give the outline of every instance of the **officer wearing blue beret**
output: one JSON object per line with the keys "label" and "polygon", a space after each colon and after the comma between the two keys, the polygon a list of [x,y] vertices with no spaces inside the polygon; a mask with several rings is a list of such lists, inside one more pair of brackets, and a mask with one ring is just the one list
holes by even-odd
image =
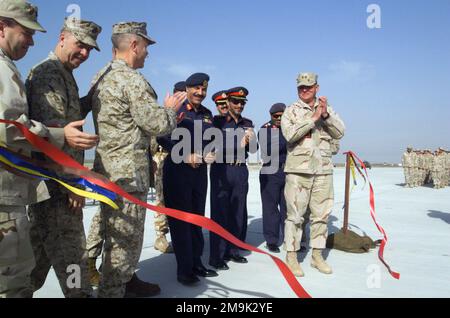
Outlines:
{"label": "officer wearing blue beret", "polygon": [[228,114],[227,97],[228,99],[227,91],[219,91],[212,96],[212,99],[216,105],[219,115],[217,116],[225,116]]}
{"label": "officer wearing blue beret", "polygon": [[[249,153],[256,153],[258,148],[255,135],[253,131],[254,126],[251,120],[241,117],[247,101],[248,91],[245,87],[237,87],[227,91],[227,104],[229,111],[228,115],[221,117],[215,117],[214,126],[222,131],[223,135],[222,149],[217,149],[217,160],[211,167],[211,219],[221,225],[236,237],[242,241],[246,240],[248,214],[247,209],[247,196],[249,188],[248,180],[249,174],[246,163]],[[211,233],[210,238],[210,257],[209,264],[216,269],[223,270],[229,269],[225,262],[231,260],[238,263],[247,263],[247,259],[241,256],[238,247]]]}
{"label": "officer wearing blue beret", "polygon": [[270,251],[276,253],[280,252],[279,245],[283,242],[284,236],[284,224],[286,217],[286,203],[284,195],[285,182],[286,178],[284,171],[284,167],[287,155],[287,142],[281,130],[281,118],[287,106],[282,103],[277,103],[270,108],[271,121],[263,125],[258,133],[258,138],[262,156],[263,164],[260,174],[260,185],[263,213],[263,232],[266,243],[266,248]]}
{"label": "officer wearing blue beret", "polygon": [[[204,216],[207,192],[207,163],[211,160],[209,156],[203,157],[203,151],[206,144],[197,145],[194,141],[195,137],[195,126],[199,124],[203,132],[207,129],[212,127],[212,112],[201,104],[206,99],[208,84],[210,79],[208,75],[203,73],[196,73],[189,77],[186,82],[187,99],[178,112],[178,129],[183,128],[189,130],[190,149],[184,149],[180,152],[171,150],[180,142],[185,142],[185,140],[174,140],[169,136],[158,138],[159,144],[170,153],[164,162],[163,178],[164,198],[166,207]],[[204,249],[204,238],[200,227],[169,217],[169,224],[173,247],[177,263],[177,280],[182,284],[189,286],[199,282],[198,276],[205,277],[219,276],[215,271],[207,269],[202,263],[201,257]],[[176,160],[175,156],[181,156],[182,160]]]}

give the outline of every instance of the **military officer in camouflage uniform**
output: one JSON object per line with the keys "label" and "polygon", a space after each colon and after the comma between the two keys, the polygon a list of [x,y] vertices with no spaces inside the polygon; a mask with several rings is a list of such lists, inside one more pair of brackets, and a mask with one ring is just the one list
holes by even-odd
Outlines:
{"label": "military officer in camouflage uniform", "polygon": [[334,198],[332,152],[330,144],[332,139],[340,140],[344,135],[345,127],[343,122],[328,104],[327,97],[317,97],[319,86],[317,81],[318,75],[311,73],[304,73],[299,75],[297,82],[298,86],[299,100],[289,107],[283,115],[281,127],[288,144],[288,155],[285,168],[286,176],[285,196],[287,205],[287,218],[285,224],[285,247],[287,251],[287,264],[294,274],[299,277],[305,276],[297,258],[297,253],[300,249],[300,243],[302,235],[302,226],[307,208],[311,210],[310,223],[310,244],[313,249],[311,266],[326,274],[332,274],[332,269],[322,258],[322,252],[326,245],[328,218],[332,210]]}
{"label": "military officer in camouflage uniform", "polygon": [[[88,260],[88,265],[90,280],[92,286],[98,286],[100,279],[100,274],[96,267],[96,260],[101,255],[104,239],[101,215],[100,211],[98,211],[92,220],[89,231],[89,235],[87,240]],[[162,176],[163,162],[167,154],[158,144],[155,137],[151,137],[150,148],[151,157],[156,165],[156,169],[154,173],[155,180],[156,200],[156,206],[164,206],[162,191]],[[168,221],[166,215],[155,212],[154,215],[154,222],[156,237],[154,248],[163,253],[173,253],[172,247],[167,240],[166,235],[169,231]],[[178,82],[174,88],[174,94],[178,92],[184,92],[186,89],[185,82]]]}
{"label": "military officer in camouflage uniform", "polygon": [[420,162],[419,157],[419,151],[414,149],[412,157],[413,167],[413,187],[418,187],[420,182],[420,171],[419,166]]}
{"label": "military officer in camouflage uniform", "polygon": [[412,147],[408,147],[406,152],[403,155],[402,161],[402,165],[404,169],[405,181],[406,187],[410,187],[409,188],[413,187],[412,180],[412,151],[413,151]]}
{"label": "military officer in camouflage uniform", "polygon": [[[92,105],[95,127],[100,139],[95,155],[94,170],[106,176],[136,198],[146,201],[149,188],[149,145],[151,136],[170,133],[176,126],[176,113],[186,97],[186,93],[178,93],[173,96],[167,96],[164,109],[157,104],[157,94],[138,69],[143,68],[148,54],[147,47],[155,43],[147,34],[146,23],[128,22],[114,25],[112,39],[114,50],[114,60],[95,77],[93,84]],[[107,205],[101,204],[101,218],[104,223],[104,244],[101,276],[98,293],[98,297],[142,297],[156,295],[160,291],[159,286],[140,281],[134,273],[137,266],[142,248],[146,209],[119,197],[116,201],[119,207],[118,212]]]}
{"label": "military officer in camouflage uniform", "polygon": [[[46,138],[55,145],[61,148],[66,140],[67,145],[80,150],[92,148],[97,143],[97,137],[85,134],[78,130],[83,122],[73,122],[64,127],[50,128],[29,118],[29,109],[24,84],[21,79],[21,75],[13,61],[21,60],[26,54],[29,47],[34,45],[33,38],[35,31],[46,32],[37,21],[38,8],[27,2],[16,0],[1,0],[0,8],[0,119],[13,120],[23,124],[38,136]],[[50,198],[45,183],[10,173],[4,169],[0,169],[0,297],[31,297],[33,292],[30,281],[30,275],[35,265],[35,261],[29,235],[30,224],[26,212],[26,206]],[[14,126],[0,124],[0,143],[12,151],[19,152],[23,155],[30,156],[35,149],[29,145],[22,135]]]}
{"label": "military officer in camouflage uniform", "polygon": [[[36,266],[31,275],[32,284],[35,291],[41,288],[44,284],[50,268],[53,266],[63,292],[66,297],[86,297],[92,294],[88,278],[87,266],[86,240],[82,218],[82,210],[85,204],[85,199],[70,192],[60,185],[53,181],[46,181],[52,199],[29,206],[29,213],[32,225],[30,233],[33,248],[36,260]],[[50,53],[48,58],[33,68],[30,73],[26,85],[30,109],[30,117],[45,124],[63,126],[70,122],[84,119],[90,110],[90,105],[80,102],[78,88],[73,75],[73,71],[89,58],[91,49],[99,50],[96,40],[102,28],[93,22],[67,18],[62,29],[55,51]],[[71,271],[67,272],[68,265],[76,264],[80,266],[81,282],[80,288],[68,288],[66,283]],[[81,164],[84,164],[84,151],[73,149],[65,145],[62,150]]]}

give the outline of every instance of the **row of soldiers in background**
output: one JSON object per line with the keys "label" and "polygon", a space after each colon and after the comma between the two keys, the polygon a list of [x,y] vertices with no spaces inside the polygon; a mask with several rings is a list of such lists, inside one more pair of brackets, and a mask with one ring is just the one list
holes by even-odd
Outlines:
{"label": "row of soldiers in background", "polygon": [[450,152],[442,148],[440,148],[433,153],[431,150],[415,150],[409,146],[403,156],[402,163],[404,170],[406,187],[419,187],[424,185],[433,184],[435,189],[443,188],[449,185],[450,177]]}

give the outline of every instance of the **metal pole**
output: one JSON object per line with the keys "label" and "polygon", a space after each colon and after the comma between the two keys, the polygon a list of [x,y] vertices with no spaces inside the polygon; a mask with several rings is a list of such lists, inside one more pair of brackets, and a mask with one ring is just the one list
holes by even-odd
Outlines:
{"label": "metal pole", "polygon": [[346,164],[346,169],[345,190],[345,200],[344,213],[344,217],[343,234],[347,234],[348,230],[349,218],[349,209],[350,189],[350,172],[351,158],[349,153],[347,153]]}

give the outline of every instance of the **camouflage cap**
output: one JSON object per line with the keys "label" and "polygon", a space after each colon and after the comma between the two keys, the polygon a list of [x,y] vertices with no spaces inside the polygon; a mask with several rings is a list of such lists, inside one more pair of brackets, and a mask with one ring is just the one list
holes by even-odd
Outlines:
{"label": "camouflage cap", "polygon": [[115,24],[113,27],[113,35],[120,34],[135,34],[140,36],[144,38],[150,42],[150,46],[156,43],[152,38],[148,36],[147,29],[147,24],[144,22],[120,22],[122,23]]}
{"label": "camouflage cap", "polygon": [[23,0],[0,0],[0,17],[9,18],[14,20],[21,25],[29,29],[46,33],[46,30],[41,26],[37,20],[38,14],[38,8],[35,6]]}
{"label": "camouflage cap", "polygon": [[298,77],[297,81],[297,85],[298,87],[302,86],[306,86],[308,87],[316,85],[318,81],[318,75],[317,75],[313,73],[301,73]]}
{"label": "camouflage cap", "polygon": [[96,41],[99,34],[101,33],[102,29],[100,26],[95,23],[90,21],[80,20],[73,17],[65,18],[65,22],[62,31],[66,31],[71,33],[79,41],[94,48],[98,51],[101,51]]}

